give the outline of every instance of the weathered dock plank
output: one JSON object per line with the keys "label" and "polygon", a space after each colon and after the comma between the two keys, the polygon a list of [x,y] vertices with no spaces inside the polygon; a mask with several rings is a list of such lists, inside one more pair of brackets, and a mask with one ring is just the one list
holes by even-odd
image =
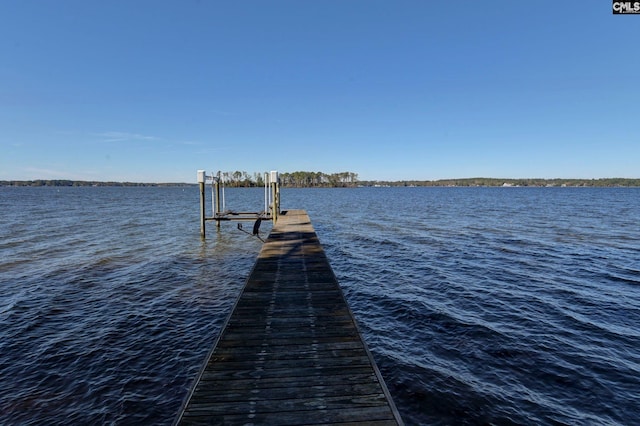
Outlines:
{"label": "weathered dock plank", "polygon": [[176,422],[182,425],[221,424],[312,425],[316,424],[365,425],[400,425],[402,421],[358,328],[308,217],[304,211],[292,210],[281,215],[264,245],[246,284]]}

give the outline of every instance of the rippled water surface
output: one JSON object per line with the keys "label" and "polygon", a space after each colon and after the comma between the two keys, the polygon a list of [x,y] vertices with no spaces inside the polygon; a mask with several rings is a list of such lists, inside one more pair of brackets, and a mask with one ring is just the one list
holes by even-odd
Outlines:
{"label": "rippled water surface", "polygon": [[[406,424],[635,424],[640,413],[640,189],[544,188],[362,188],[354,189],[283,189],[282,208],[306,208]],[[219,233],[210,224],[206,241],[200,241],[197,188],[45,188],[0,188],[0,424],[171,424],[251,268],[262,243],[225,223]],[[227,208],[262,210],[261,189],[226,190]]]}

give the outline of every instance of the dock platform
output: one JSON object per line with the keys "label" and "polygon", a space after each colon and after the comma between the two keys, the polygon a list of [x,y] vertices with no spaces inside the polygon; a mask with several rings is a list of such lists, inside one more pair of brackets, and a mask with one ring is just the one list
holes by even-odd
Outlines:
{"label": "dock platform", "polygon": [[179,425],[403,425],[402,421],[377,367],[362,337],[308,216],[304,210],[288,210],[280,215],[263,247],[241,294],[176,421]]}

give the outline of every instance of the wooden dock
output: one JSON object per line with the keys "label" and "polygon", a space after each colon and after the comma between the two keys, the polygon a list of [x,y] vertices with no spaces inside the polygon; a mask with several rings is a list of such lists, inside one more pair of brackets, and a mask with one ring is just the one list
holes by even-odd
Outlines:
{"label": "wooden dock", "polygon": [[322,424],[361,425],[403,425],[402,421],[371,355],[359,332],[358,328],[307,214],[302,210],[290,210],[282,213],[265,243],[246,284],[176,422],[181,425],[318,425]]}

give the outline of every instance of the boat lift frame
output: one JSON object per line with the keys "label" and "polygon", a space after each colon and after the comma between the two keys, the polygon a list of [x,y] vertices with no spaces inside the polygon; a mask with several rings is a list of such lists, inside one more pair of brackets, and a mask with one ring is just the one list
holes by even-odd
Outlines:
{"label": "boat lift frame", "polygon": [[[215,221],[218,229],[222,221],[253,221],[270,220],[275,224],[280,214],[280,190],[279,175],[277,171],[271,171],[268,173],[264,172],[264,210],[261,212],[235,212],[226,210],[224,188],[225,190],[225,180],[223,174],[219,171],[215,174],[207,175],[205,170],[197,170],[197,181],[199,185],[200,199],[200,236],[204,239],[206,235],[206,221]],[[212,200],[211,201],[212,216],[206,217],[206,208],[205,189],[206,183],[211,183]],[[237,225],[241,230],[241,224]]]}

